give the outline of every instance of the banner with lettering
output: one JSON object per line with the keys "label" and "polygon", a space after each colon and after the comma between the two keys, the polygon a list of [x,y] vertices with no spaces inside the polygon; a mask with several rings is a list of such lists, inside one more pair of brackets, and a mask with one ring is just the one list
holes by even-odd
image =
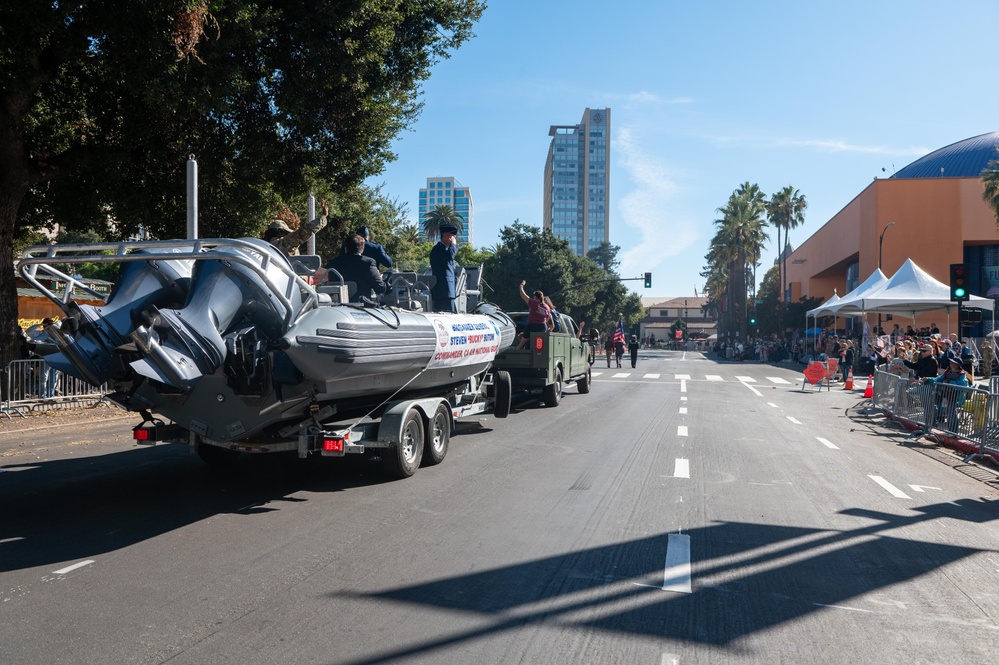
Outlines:
{"label": "banner with lettering", "polygon": [[479,315],[436,315],[428,314],[427,317],[433,324],[437,338],[435,353],[428,364],[428,368],[462,366],[492,361],[498,351],[501,336],[497,325],[492,319]]}

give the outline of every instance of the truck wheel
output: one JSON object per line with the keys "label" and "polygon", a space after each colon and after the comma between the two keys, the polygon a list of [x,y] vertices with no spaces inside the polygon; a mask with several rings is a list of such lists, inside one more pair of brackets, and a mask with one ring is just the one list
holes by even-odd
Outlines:
{"label": "truck wheel", "polygon": [[591,375],[591,369],[588,367],[584,376],[579,379],[576,383],[578,390],[579,394],[585,394],[590,392],[590,385],[592,380]]}
{"label": "truck wheel", "polygon": [[440,403],[428,424],[427,439],[423,459],[423,466],[437,465],[443,461],[448,449],[451,430],[451,415],[448,404]]}
{"label": "truck wheel", "polygon": [[224,468],[231,467],[239,456],[239,452],[203,443],[198,443],[197,450],[197,454],[204,462],[213,467],[220,468]]}
{"label": "truck wheel", "polygon": [[547,407],[555,407],[559,404],[562,394],[562,371],[560,367],[555,369],[555,382],[544,387],[544,402]]}
{"label": "truck wheel", "polygon": [[417,470],[421,463],[423,454],[424,434],[422,419],[417,410],[411,409],[407,415],[401,428],[400,440],[398,444],[389,449],[383,457],[384,464],[387,472],[398,478],[406,478],[412,476]]}
{"label": "truck wheel", "polygon": [[512,380],[509,372],[503,371],[498,371],[493,374],[494,388],[494,402],[493,411],[496,418],[505,418],[509,415],[512,405]]}

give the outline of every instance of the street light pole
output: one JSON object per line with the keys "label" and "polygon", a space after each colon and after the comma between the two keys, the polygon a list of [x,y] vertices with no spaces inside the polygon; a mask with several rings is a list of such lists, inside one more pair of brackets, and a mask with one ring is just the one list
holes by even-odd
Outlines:
{"label": "street light pole", "polygon": [[[894,222],[888,222],[882,231],[879,238],[879,258],[878,267],[880,271],[882,267],[882,255],[883,239],[885,234],[888,229],[894,225]],[[878,334],[880,337],[881,331],[881,314],[879,310],[878,317]]]}

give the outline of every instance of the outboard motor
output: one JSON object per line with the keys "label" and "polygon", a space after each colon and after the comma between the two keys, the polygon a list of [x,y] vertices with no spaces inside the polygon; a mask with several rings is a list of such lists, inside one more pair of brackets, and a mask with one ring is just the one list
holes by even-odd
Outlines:
{"label": "outboard motor", "polygon": [[[118,277],[106,303],[100,306],[82,305],[72,301],[62,307],[67,315],[60,327],[49,327],[46,332],[59,351],[45,356],[45,360],[51,367],[95,385],[101,385],[112,378],[123,378],[129,369],[116,356],[115,349],[130,342],[129,336],[142,321],[141,313],[151,307],[166,307],[177,306],[185,302],[195,262],[191,260],[171,260],[130,262],[122,264]],[[180,247],[166,250],[171,253],[190,253],[194,247]],[[150,254],[148,250],[139,250],[134,254]]]}
{"label": "outboard motor", "polygon": [[[223,246],[205,255],[218,255],[217,259],[198,260],[185,306],[181,309],[152,308],[146,313],[147,325],[139,326],[131,335],[142,358],[131,363],[131,367],[139,374],[182,390],[190,390],[202,376],[214,373],[224,362],[226,355],[225,335],[239,325],[252,324],[260,335],[268,339],[279,339],[302,310],[304,299],[292,273],[277,266],[278,262],[287,268],[289,264],[282,252],[266,241],[248,238],[242,240],[256,247]],[[248,265],[265,266],[262,276]],[[261,254],[265,254],[268,261],[261,261]]]}

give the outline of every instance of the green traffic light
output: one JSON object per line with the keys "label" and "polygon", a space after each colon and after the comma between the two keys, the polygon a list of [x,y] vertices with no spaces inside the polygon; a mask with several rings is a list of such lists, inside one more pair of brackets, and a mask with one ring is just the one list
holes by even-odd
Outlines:
{"label": "green traffic light", "polygon": [[956,288],[954,291],[954,295],[957,297],[963,297],[966,293],[965,289],[961,288]]}

